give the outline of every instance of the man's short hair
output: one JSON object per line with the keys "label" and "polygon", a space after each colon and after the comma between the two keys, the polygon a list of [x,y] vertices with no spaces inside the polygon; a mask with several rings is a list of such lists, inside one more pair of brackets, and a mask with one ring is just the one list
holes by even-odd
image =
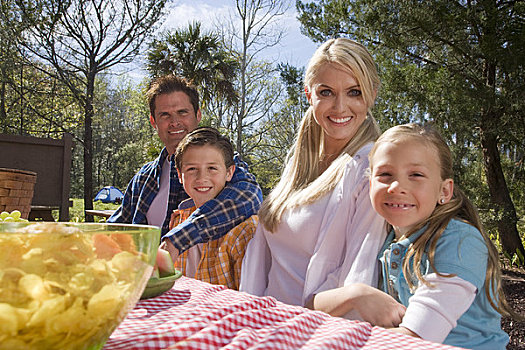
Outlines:
{"label": "man's short hair", "polygon": [[226,167],[227,169],[234,164],[234,152],[232,144],[228,138],[220,133],[217,129],[210,127],[198,127],[184,137],[179,143],[175,153],[176,168],[181,170],[182,166],[182,158],[187,149],[193,146],[200,146],[209,145],[218,149],[222,153]]}
{"label": "man's short hair", "polygon": [[171,74],[167,75],[161,76],[152,80],[146,93],[148,101],[151,116],[155,117],[155,109],[156,97],[162,94],[166,94],[178,91],[185,93],[188,96],[196,114],[199,109],[199,94],[195,86],[190,83],[187,79]]}

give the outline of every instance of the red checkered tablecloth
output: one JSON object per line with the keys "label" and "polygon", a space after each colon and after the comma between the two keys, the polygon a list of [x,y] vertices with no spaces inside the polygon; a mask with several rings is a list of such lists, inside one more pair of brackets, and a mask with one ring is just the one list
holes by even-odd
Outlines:
{"label": "red checkered tablecloth", "polygon": [[212,285],[186,277],[181,277],[171,290],[158,297],[140,301],[111,336],[103,349],[216,349],[220,348],[229,349],[383,349],[456,349],[450,347],[391,332],[379,327],[373,327],[365,322],[352,321],[336,317],[332,317],[327,314],[281,303],[270,297],[258,297],[228,289],[222,286]]}

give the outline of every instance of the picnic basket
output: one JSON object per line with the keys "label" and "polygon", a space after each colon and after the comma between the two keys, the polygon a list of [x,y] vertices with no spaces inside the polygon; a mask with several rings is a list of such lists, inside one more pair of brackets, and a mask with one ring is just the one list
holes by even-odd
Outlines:
{"label": "picnic basket", "polygon": [[14,210],[20,210],[22,218],[27,219],[31,210],[31,206],[37,175],[35,172],[25,170],[4,168],[0,168],[0,212],[5,211],[10,212]]}

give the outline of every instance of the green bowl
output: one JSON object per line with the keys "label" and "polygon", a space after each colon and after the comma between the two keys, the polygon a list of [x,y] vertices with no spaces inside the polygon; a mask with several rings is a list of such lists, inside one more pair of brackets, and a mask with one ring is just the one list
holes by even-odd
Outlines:
{"label": "green bowl", "polygon": [[165,292],[172,288],[176,280],[182,276],[182,272],[175,270],[175,273],[173,275],[160,278],[152,277],[148,280],[146,287],[140,299],[146,299],[154,297],[160,295]]}
{"label": "green bowl", "polygon": [[96,223],[29,222],[25,223],[0,223],[0,315],[0,349],[101,349],[113,331],[135,305],[145,288],[154,266],[161,230],[155,226]]}

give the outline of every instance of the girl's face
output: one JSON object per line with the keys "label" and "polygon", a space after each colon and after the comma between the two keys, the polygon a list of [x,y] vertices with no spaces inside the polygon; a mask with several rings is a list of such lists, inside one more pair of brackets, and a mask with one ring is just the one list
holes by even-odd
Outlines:
{"label": "girl's face", "polygon": [[379,144],[371,160],[372,173],[370,179],[370,197],[374,209],[394,227],[396,237],[399,238],[416,225],[428,219],[437,205],[448,202],[452,196],[453,188],[453,179],[442,180],[440,174],[440,161],[436,148],[420,141],[407,139],[393,143],[387,142]]}
{"label": "girl's face", "polygon": [[196,206],[199,207],[209,200],[215,198],[222,190],[225,186],[226,182],[231,180],[236,166],[226,167],[222,152],[216,147],[209,145],[203,145],[201,146],[191,146],[187,148],[182,157],[181,168],[178,172],[180,181],[183,185],[186,192],[193,200]]}
{"label": "girl's face", "polygon": [[354,75],[349,71],[338,64],[329,63],[322,66],[319,70],[312,85],[307,89],[306,94],[308,100],[311,106],[313,106],[314,118],[323,130],[325,141],[325,148],[330,152],[339,152],[355,134],[360,126],[366,118],[368,107],[365,102],[361,92],[361,88]]}

